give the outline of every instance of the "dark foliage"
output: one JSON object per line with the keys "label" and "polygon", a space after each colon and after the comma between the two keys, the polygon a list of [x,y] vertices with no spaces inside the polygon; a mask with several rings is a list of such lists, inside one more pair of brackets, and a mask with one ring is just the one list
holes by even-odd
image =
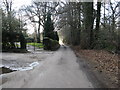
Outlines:
{"label": "dark foliage", "polygon": [[21,27],[20,26],[21,22],[13,16],[12,15],[10,16],[9,17],[2,12],[3,13],[2,20],[2,44],[1,42],[2,46],[2,51],[5,51],[13,49],[17,49],[19,45],[14,43],[16,42],[20,42],[20,47],[18,48],[22,49],[26,49],[26,41],[24,36],[22,32],[24,29]]}
{"label": "dark foliage", "polygon": [[58,35],[56,31],[54,31],[54,27],[53,23],[51,19],[51,14],[49,12],[47,15],[47,19],[44,25],[44,37],[48,37],[54,40],[60,41],[59,40],[59,39]]}
{"label": "dark foliage", "polygon": [[53,51],[59,49],[60,46],[58,41],[50,39],[51,38],[45,37],[43,41],[44,43],[44,50],[52,50]]}
{"label": "dark foliage", "polygon": [[59,46],[58,40],[59,42],[59,38],[58,35],[56,31],[54,31],[54,27],[53,23],[51,19],[51,15],[49,12],[47,15],[47,19],[44,25],[44,34],[43,32],[44,36],[43,38],[44,38],[43,42],[45,51],[46,50],[52,50],[57,49],[55,48]]}

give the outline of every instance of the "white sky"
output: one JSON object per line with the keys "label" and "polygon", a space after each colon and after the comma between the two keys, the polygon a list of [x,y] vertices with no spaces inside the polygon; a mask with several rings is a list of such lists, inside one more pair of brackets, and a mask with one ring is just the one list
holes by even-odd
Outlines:
{"label": "white sky", "polygon": [[15,10],[20,8],[21,6],[26,5],[30,5],[31,4],[31,0],[13,0],[13,7]]}

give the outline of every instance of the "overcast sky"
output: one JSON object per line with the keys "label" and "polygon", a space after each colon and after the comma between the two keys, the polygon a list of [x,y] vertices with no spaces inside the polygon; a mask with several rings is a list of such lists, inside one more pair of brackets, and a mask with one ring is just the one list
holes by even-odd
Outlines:
{"label": "overcast sky", "polygon": [[13,0],[13,7],[14,9],[18,9],[22,6],[25,5],[30,5],[31,4],[31,0]]}

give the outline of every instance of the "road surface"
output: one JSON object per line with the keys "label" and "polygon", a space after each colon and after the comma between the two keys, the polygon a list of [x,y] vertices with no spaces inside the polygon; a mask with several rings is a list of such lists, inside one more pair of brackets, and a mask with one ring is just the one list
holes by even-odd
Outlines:
{"label": "road surface", "polygon": [[[34,69],[26,71],[19,71],[10,73],[5,75],[5,77],[3,74],[3,79],[4,79],[2,83],[2,87],[5,88],[92,88],[96,87],[90,80],[88,77],[90,75],[88,75],[81,69],[79,65],[81,65],[77,62],[78,58],[75,55],[73,51],[68,47],[66,48],[62,47],[57,51],[55,51],[55,53],[50,55],[43,60],[41,65],[36,66]],[[39,62],[41,62],[40,60]]]}

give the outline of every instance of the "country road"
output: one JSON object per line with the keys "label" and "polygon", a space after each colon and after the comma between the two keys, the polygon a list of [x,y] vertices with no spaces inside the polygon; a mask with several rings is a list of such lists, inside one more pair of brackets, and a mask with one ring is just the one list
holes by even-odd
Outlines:
{"label": "country road", "polygon": [[[18,71],[14,72],[4,75],[3,76],[2,88],[92,88],[99,87],[101,86],[96,86],[95,83],[98,85],[99,85],[99,83],[96,78],[91,78],[91,76],[94,77],[93,75],[89,75],[89,73],[85,73],[80,65],[82,65],[82,63],[80,64],[78,63],[78,59],[72,50],[68,47],[67,48],[61,47],[59,50],[54,52],[54,53],[47,56],[45,56],[44,60],[40,61],[38,57],[38,62],[42,62],[42,64],[40,64],[35,67],[31,70],[23,71]],[[39,56],[40,53],[36,54]],[[96,80],[93,80],[94,79]],[[95,81],[97,82],[94,82]]]}

